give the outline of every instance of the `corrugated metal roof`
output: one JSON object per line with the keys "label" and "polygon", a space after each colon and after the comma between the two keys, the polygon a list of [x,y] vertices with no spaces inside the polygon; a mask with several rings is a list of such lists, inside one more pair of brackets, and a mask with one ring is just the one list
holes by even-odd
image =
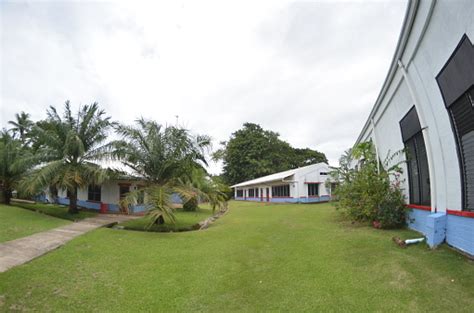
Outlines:
{"label": "corrugated metal roof", "polygon": [[246,186],[259,184],[268,182],[281,180],[289,177],[300,171],[307,170],[313,168],[315,169],[322,166],[327,166],[327,164],[325,163],[316,163],[318,164],[314,164],[286,171],[273,174],[247,181],[231,186],[231,188],[241,187]]}

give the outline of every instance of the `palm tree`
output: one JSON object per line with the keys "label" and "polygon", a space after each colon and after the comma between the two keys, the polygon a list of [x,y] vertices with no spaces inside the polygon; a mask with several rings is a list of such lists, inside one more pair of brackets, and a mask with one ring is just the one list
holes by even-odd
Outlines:
{"label": "palm tree", "polygon": [[17,188],[20,181],[25,174],[33,165],[32,158],[33,157],[28,149],[24,147],[20,141],[14,138],[5,130],[3,130],[0,135],[0,188],[3,192],[3,197],[6,204],[10,204],[13,191]]}
{"label": "palm tree", "polygon": [[23,111],[20,113],[16,113],[15,116],[15,120],[8,121],[9,124],[13,126],[13,127],[9,130],[13,132],[13,136],[19,135],[19,138],[23,144],[25,144],[27,139],[27,136],[33,125],[33,123],[30,118],[30,114]]}
{"label": "palm tree", "polygon": [[105,110],[100,110],[97,103],[81,106],[76,116],[73,113],[69,101],[66,101],[62,117],[52,105],[47,112],[48,118],[41,123],[37,123],[34,130],[38,147],[36,153],[41,156],[43,163],[28,176],[23,183],[24,188],[30,193],[35,193],[42,189],[53,186],[58,189],[66,189],[69,194],[69,213],[78,213],[77,202],[77,189],[86,187],[90,184],[99,184],[109,177],[110,171],[101,167],[96,162],[106,159],[108,152],[108,147],[106,143],[108,132],[113,124],[105,114]]}
{"label": "palm tree", "polygon": [[194,196],[188,200],[192,210],[197,209],[199,202],[208,202],[214,212],[216,208],[223,209],[227,206],[228,194],[231,190],[228,186],[220,181],[218,177],[209,176],[203,168],[193,168],[191,178],[183,182],[183,185],[187,186],[192,192]]}
{"label": "palm tree", "polygon": [[149,214],[153,222],[160,223],[169,222],[174,223],[175,217],[173,213],[174,207],[171,199],[173,194],[179,194],[183,199],[187,200],[195,195],[195,190],[182,182],[192,180],[193,169],[200,168],[206,165],[205,152],[210,146],[210,138],[206,136],[195,136],[185,129],[173,126],[164,127],[156,122],[142,119],[136,120],[136,126],[127,126],[121,125],[117,127],[117,132],[123,139],[115,142],[113,156],[133,171],[135,175],[143,178],[144,184],[141,189],[129,193],[125,200],[125,204],[137,203],[139,197],[143,198]]}

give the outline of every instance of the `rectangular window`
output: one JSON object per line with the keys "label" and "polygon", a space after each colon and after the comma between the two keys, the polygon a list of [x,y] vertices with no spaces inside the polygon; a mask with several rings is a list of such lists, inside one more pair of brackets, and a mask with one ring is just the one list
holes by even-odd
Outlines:
{"label": "rectangular window", "polygon": [[308,185],[307,183],[308,189],[308,196],[311,197],[319,196],[319,184],[317,183],[309,183]]}
{"label": "rectangular window", "polygon": [[254,197],[255,195],[255,189],[248,189],[248,197]]}
{"label": "rectangular window", "polygon": [[89,185],[88,190],[88,201],[95,201],[100,202],[101,200],[101,186],[99,185]]}
{"label": "rectangular window", "polygon": [[255,197],[257,197],[258,199],[259,195],[259,189],[257,188],[255,188]]}
{"label": "rectangular window", "polygon": [[463,209],[473,211],[474,209],[474,87],[472,87],[449,107],[449,112],[456,138],[462,178],[463,204]]}
{"label": "rectangular window", "polygon": [[461,180],[460,185],[462,192],[462,210],[474,211],[474,107],[474,46],[468,36],[464,34],[457,46],[436,78],[440,90],[449,116],[455,139],[457,148],[458,164],[460,170]]}
{"label": "rectangular window", "polygon": [[119,195],[120,199],[124,199],[130,191],[130,185],[126,184],[120,184],[119,187]]}
{"label": "rectangular window", "polygon": [[238,189],[237,192],[237,197],[243,197],[243,190],[242,189]]}
{"label": "rectangular window", "polygon": [[272,197],[289,197],[290,195],[289,185],[282,185],[278,186],[272,186]]}
{"label": "rectangular window", "polygon": [[400,122],[402,137],[405,147],[408,171],[409,193],[409,202],[412,204],[427,205],[431,205],[431,202],[429,168],[426,149],[421,127],[415,107],[414,106]]}

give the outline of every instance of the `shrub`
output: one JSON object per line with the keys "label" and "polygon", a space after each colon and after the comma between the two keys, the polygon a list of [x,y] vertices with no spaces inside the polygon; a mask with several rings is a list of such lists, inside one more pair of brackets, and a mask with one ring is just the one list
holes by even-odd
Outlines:
{"label": "shrub", "polygon": [[186,201],[183,205],[183,210],[186,211],[195,211],[198,209],[198,205],[199,203],[197,197],[191,197],[190,199]]}
{"label": "shrub", "polygon": [[398,163],[393,166],[389,166],[393,159],[400,154],[399,152],[387,157],[383,163],[380,162],[375,154],[372,142],[366,142],[360,144],[353,149],[346,152],[340,159],[340,167],[335,170],[330,174],[340,182],[334,193],[338,201],[335,207],[340,210],[349,218],[354,221],[371,223],[378,228],[390,228],[401,227],[405,224],[406,218],[406,210],[403,192],[400,187],[400,175],[402,171]]}

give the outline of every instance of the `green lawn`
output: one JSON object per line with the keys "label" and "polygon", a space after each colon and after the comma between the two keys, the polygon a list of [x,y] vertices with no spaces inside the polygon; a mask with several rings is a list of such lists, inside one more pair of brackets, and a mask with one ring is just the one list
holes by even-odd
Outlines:
{"label": "green lawn", "polygon": [[147,216],[137,219],[129,221],[119,224],[127,229],[134,230],[142,230],[159,232],[174,231],[181,231],[192,230],[194,225],[204,220],[212,215],[212,210],[204,205],[203,207],[194,212],[186,212],[181,209],[176,210],[175,215],[177,219],[176,223],[174,224],[153,225],[149,228],[150,220]]}
{"label": "green lawn", "polygon": [[39,232],[47,230],[64,225],[69,223],[69,222],[43,214],[26,210],[12,206],[0,205],[0,242],[4,242],[33,234]]}
{"label": "green lawn", "polygon": [[92,217],[98,214],[98,213],[90,211],[81,210],[76,214],[72,214],[68,213],[68,207],[63,205],[50,204],[36,203],[35,204],[15,202],[13,205],[26,209],[35,211],[59,218],[74,221],[81,220],[85,218]]}
{"label": "green lawn", "polygon": [[445,246],[433,252],[423,244],[402,249],[394,245],[390,238],[395,235],[405,238],[420,236],[412,231],[385,231],[351,224],[341,220],[330,204],[306,205],[270,205],[232,202],[230,211],[205,231],[170,233],[160,233],[99,229],[75,239],[65,246],[34,261],[0,274],[0,310],[128,312],[133,311],[189,312],[193,311],[216,312],[244,311],[325,312],[387,312],[474,312],[474,263]]}

